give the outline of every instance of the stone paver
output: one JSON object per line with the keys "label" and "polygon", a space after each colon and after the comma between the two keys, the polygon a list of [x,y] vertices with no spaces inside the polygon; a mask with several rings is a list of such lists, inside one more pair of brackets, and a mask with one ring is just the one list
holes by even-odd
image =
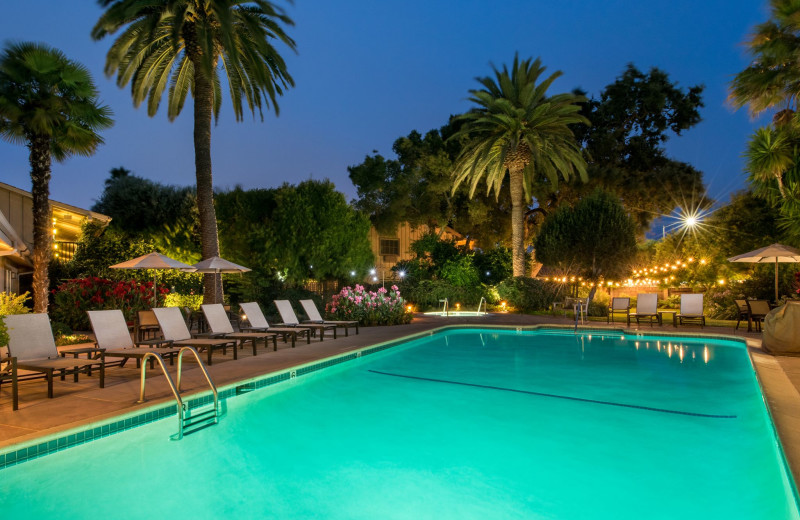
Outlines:
{"label": "stone paver", "polygon": [[[55,399],[46,399],[46,385],[41,379],[20,383],[20,410],[12,412],[10,385],[4,384],[0,390],[0,449],[132,412],[154,404],[173,401],[172,395],[158,368],[148,371],[146,394],[148,402],[137,405],[140,373],[132,359],[124,368],[108,367],[106,371],[106,388],[99,389],[96,375],[82,378],[77,384],[70,379],[55,382]],[[322,342],[314,338],[310,345],[300,341],[294,350],[288,344],[280,343],[277,353],[259,346],[258,355],[254,357],[248,347],[239,351],[239,360],[234,361],[231,355],[216,355],[209,371],[216,385],[221,387],[342,353],[447,325],[474,324],[525,326],[541,324],[572,325],[572,320],[559,317],[504,314],[496,314],[481,318],[459,318],[417,317],[412,324],[390,327],[363,327],[359,335],[344,336],[342,331],[336,340],[329,338]],[[800,482],[800,357],[780,357],[767,354],[760,349],[760,334],[738,332],[736,336],[747,338],[752,359],[795,480]],[[199,369],[187,356],[184,367],[183,395],[208,391]],[[733,334],[733,328],[707,327],[653,327],[643,324],[642,332]],[[588,322],[590,327],[608,327],[604,322]],[[175,378],[176,367],[167,365],[170,372]],[[617,322],[612,328],[625,328]]]}

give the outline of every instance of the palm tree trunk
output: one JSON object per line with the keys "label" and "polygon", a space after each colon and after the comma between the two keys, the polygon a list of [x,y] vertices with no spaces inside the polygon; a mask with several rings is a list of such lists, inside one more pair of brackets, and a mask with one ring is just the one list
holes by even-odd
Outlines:
{"label": "palm tree trunk", "polygon": [[[203,259],[219,255],[218,231],[213,198],[213,190],[211,152],[211,131],[213,94],[211,82],[202,72],[202,67],[197,63],[194,74],[194,141],[196,172],[197,195],[201,240],[201,250]],[[222,299],[222,287],[220,275],[208,273],[204,275],[204,303],[219,303]]]}
{"label": "palm tree trunk", "polygon": [[46,313],[48,309],[48,292],[49,286],[48,269],[52,254],[52,235],[51,214],[49,200],[49,184],[51,173],[50,139],[45,136],[34,136],[30,139],[29,148],[29,160],[31,167],[31,171],[33,207],[33,289],[34,313]]}
{"label": "palm tree trunk", "polygon": [[510,188],[512,207],[511,213],[512,221],[512,257],[513,277],[525,276],[525,261],[524,238],[525,231],[524,224],[524,209],[525,211],[524,197],[523,174],[522,169],[509,169],[510,181]]}

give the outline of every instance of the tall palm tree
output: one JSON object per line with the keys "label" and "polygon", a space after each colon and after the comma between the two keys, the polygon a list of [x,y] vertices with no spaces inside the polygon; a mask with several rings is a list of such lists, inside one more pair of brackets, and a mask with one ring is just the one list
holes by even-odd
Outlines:
{"label": "tall palm tree", "polygon": [[586,180],[586,164],[569,125],[579,123],[588,124],[588,120],[579,114],[582,97],[567,93],[547,96],[546,91],[561,72],[556,72],[537,84],[545,69],[540,60],[519,60],[516,54],[510,72],[504,65],[501,71],[493,66],[494,77],[477,78],[483,89],[470,91],[472,101],[478,106],[469,112],[458,117],[464,124],[451,139],[465,138],[466,142],[455,166],[453,192],[463,182],[469,180],[471,198],[482,178],[486,178],[487,194],[493,190],[498,197],[508,171],[512,208],[512,255],[514,276],[525,276],[525,242],[524,211],[531,199],[532,185],[538,182],[548,182],[555,186],[560,175],[567,179],[576,172]]}
{"label": "tall palm tree", "polygon": [[795,0],[770,0],[770,20],[757,26],[745,44],[753,59],[752,63],[744,70],[737,74],[731,83],[729,99],[737,109],[747,105],[751,114],[756,115],[766,110],[776,109],[774,120],[777,125],[789,122],[793,113],[797,111],[800,97],[800,40],[800,3]]}
{"label": "tall palm tree", "polygon": [[[272,106],[277,114],[276,97],[294,83],[272,42],[278,39],[295,51],[295,43],[285,32],[283,26],[293,25],[292,20],[270,1],[260,0],[98,0],[106,10],[92,31],[93,38],[97,40],[124,28],[108,52],[105,70],[110,77],[117,73],[117,83],[121,88],[130,82],[134,105],[138,107],[146,99],[148,115],[155,116],[164,93],[168,89],[167,115],[171,122],[179,115],[190,90],[194,101],[194,142],[198,208],[203,259],[220,254],[214,205],[211,156],[211,122],[218,117],[222,99],[220,72],[224,70],[236,119],[242,120],[244,103],[252,113],[258,112],[263,121],[263,109]],[[204,300],[209,302],[222,293],[218,275],[206,274],[204,281]]]}
{"label": "tall palm tree", "polygon": [[48,268],[52,255],[52,231],[49,198],[49,183],[51,176],[51,160],[62,161],[73,155],[91,156],[103,141],[97,132],[113,125],[110,108],[98,105],[98,92],[86,67],[69,59],[61,52],[42,44],[24,42],[8,44],[0,56],[0,138],[12,143],[28,146],[32,182],[34,243],[33,248],[33,295],[35,312],[48,312]]}

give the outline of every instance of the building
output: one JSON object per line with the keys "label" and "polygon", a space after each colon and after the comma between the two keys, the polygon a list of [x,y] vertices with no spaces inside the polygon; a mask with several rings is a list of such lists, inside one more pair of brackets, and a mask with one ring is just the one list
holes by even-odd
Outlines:
{"label": "building", "polygon": [[[391,269],[399,260],[411,260],[414,256],[411,250],[411,243],[422,237],[430,228],[424,224],[413,229],[407,222],[398,226],[393,234],[379,234],[375,227],[371,227],[369,236],[372,250],[376,258],[375,269],[378,280],[395,278]],[[463,241],[463,236],[447,226],[442,233],[442,239],[453,239],[457,241]],[[435,231],[439,231],[438,227]]]}
{"label": "building", "polygon": [[[0,183],[0,275],[0,291],[17,293],[29,290],[32,280],[33,218],[33,202],[31,193],[4,183]],[[84,222],[93,221],[106,225],[111,217],[50,199],[53,225],[54,243],[54,260],[66,261],[72,257]]]}

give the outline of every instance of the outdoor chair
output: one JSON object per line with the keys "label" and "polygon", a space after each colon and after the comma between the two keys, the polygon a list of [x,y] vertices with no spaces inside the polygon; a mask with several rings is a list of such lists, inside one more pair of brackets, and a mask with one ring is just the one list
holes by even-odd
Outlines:
{"label": "outdoor chair", "polygon": [[321,315],[314,301],[309,299],[305,300],[299,300],[302,306],[309,319],[304,321],[303,323],[309,323],[324,324],[328,325],[332,324],[344,328],[346,336],[348,336],[349,327],[355,327],[356,334],[359,334],[359,322],[356,320],[324,320]]}
{"label": "outdoor chair", "polygon": [[248,341],[251,342],[254,356],[256,355],[256,345],[258,340],[263,340],[266,348],[270,339],[272,339],[275,351],[277,351],[277,334],[269,332],[234,332],[228,313],[225,309],[222,304],[205,304],[201,306],[206,322],[210,330],[207,334],[215,338],[221,338],[236,339],[240,340],[243,344]]}
{"label": "outdoor chair", "polygon": [[53,382],[55,373],[60,373],[63,379],[66,374],[72,373],[77,383],[80,370],[85,370],[89,376],[93,367],[99,367],[99,387],[104,388],[105,366],[104,353],[102,349],[91,349],[97,354],[97,359],[69,359],[61,357],[56,347],[48,315],[44,313],[8,315],[3,318],[8,329],[9,340],[8,349],[9,357],[16,357],[16,370],[25,370],[43,374],[47,381],[48,389],[48,399],[53,397]]}
{"label": "outdoor chair", "polygon": [[748,321],[748,332],[752,331],[752,322],[750,319],[750,312],[746,299],[734,299],[737,306],[737,322],[734,328],[735,332],[738,328],[741,321]]}
{"label": "outdoor chair", "polygon": [[641,293],[637,295],[636,312],[629,315],[635,319],[638,327],[641,318],[648,318],[652,328],[654,317],[661,326],[661,318],[657,311],[658,299],[658,295],[655,293]]}
{"label": "outdoor chair", "polygon": [[298,336],[305,336],[308,344],[310,344],[311,329],[306,327],[271,327],[267,321],[258,303],[256,302],[247,302],[245,303],[240,303],[240,307],[244,314],[249,326],[239,327],[243,331],[254,331],[272,332],[280,334],[286,343],[287,337],[291,339],[291,345],[294,349]]}
{"label": "outdoor chair", "polygon": [[212,355],[214,350],[222,349],[224,356],[230,346],[233,348],[233,359],[237,360],[237,352],[238,340],[224,339],[198,338],[192,335],[187,326],[182,313],[178,307],[153,308],[162,333],[165,340],[169,341],[171,346],[190,346],[196,349],[206,349],[207,353],[207,364],[212,366]]}
{"label": "outdoor chair", "polygon": [[762,327],[762,323],[766,317],[766,316],[771,310],[768,300],[747,300],[746,302],[749,313],[748,331],[752,331],[752,323],[755,323],[756,331],[761,333]]}
{"label": "outdoor chair", "polygon": [[682,293],[680,301],[680,312],[676,316],[680,325],[682,325],[686,322],[691,323],[699,323],[702,329],[705,324],[705,318],[703,310],[703,294],[698,294]]}
{"label": "outdoor chair", "polygon": [[18,382],[19,378],[17,369],[16,358],[11,357],[4,353],[0,353],[0,388],[2,388],[3,381],[11,381],[12,405],[12,410],[18,410]]}
{"label": "outdoor chair", "polygon": [[137,342],[143,341],[151,337],[157,335],[160,329],[156,317],[152,310],[143,310],[137,312],[134,324],[134,336]]}
{"label": "outdoor chair", "polygon": [[607,323],[614,323],[615,314],[620,313],[624,313],[627,321],[627,325],[630,326],[630,297],[613,297],[611,303],[608,309],[607,318]]}
{"label": "outdoor chair", "polygon": [[[163,348],[152,348],[156,346],[169,345],[168,341],[158,339],[133,342],[122,311],[118,310],[107,310],[87,311],[90,322],[95,338],[95,343],[98,348],[104,349],[106,358],[121,358],[120,367],[124,367],[129,359],[136,359],[138,369],[141,360],[148,354],[156,354],[162,357],[169,357],[170,364],[174,363],[175,356],[179,354],[180,349],[167,346]],[[152,369],[156,360],[150,359]],[[144,348],[140,345],[149,345]]]}
{"label": "outdoor chair", "polygon": [[[283,321],[282,325],[290,327],[300,326],[300,323],[289,300],[273,300]],[[337,336],[337,325],[333,324],[317,323],[305,323],[302,325],[320,333],[320,341],[324,341],[324,334],[326,330],[332,330],[335,340]]]}

